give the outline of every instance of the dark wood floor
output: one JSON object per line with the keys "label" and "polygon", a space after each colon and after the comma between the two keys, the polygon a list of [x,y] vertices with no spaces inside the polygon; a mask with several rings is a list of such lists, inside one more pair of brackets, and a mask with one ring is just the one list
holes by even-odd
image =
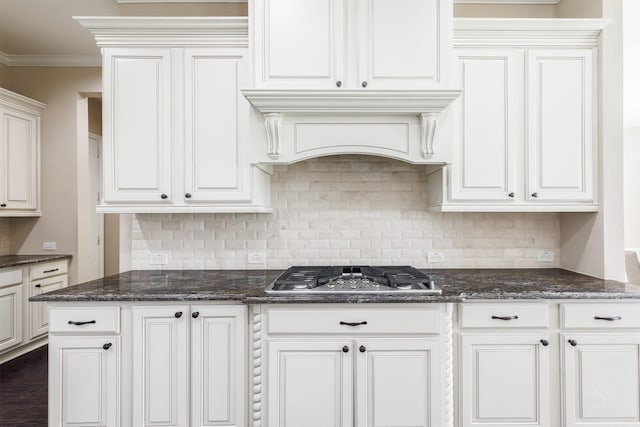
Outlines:
{"label": "dark wood floor", "polygon": [[48,374],[47,364],[48,358],[47,345],[15,359],[0,365],[0,427],[47,427],[48,407],[47,401],[48,397]]}

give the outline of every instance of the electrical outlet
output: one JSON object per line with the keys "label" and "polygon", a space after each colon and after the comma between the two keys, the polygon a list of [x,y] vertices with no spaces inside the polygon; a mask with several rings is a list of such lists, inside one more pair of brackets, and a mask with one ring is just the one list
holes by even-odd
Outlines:
{"label": "electrical outlet", "polygon": [[264,253],[256,252],[252,252],[247,255],[247,263],[250,264],[258,264],[265,265],[266,263],[266,258]]}
{"label": "electrical outlet", "polygon": [[430,263],[441,263],[445,262],[445,256],[444,252],[438,251],[428,251],[427,254],[427,261]]}
{"label": "electrical outlet", "polygon": [[149,264],[152,265],[167,265],[168,263],[168,255],[163,253],[156,253],[152,254],[151,259]]}
{"label": "electrical outlet", "polygon": [[537,255],[537,261],[540,262],[553,262],[554,260],[554,252],[550,250],[538,250]]}
{"label": "electrical outlet", "polygon": [[57,248],[57,243],[55,242],[43,242],[42,249],[45,250],[56,250]]}

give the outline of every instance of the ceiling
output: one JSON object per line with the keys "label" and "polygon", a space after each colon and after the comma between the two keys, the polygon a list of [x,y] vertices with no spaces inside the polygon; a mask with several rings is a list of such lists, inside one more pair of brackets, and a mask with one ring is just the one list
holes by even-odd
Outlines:
{"label": "ceiling", "polygon": [[176,16],[205,15],[217,16],[232,15],[246,15],[246,3],[203,3],[161,4],[154,3],[140,4],[120,4],[115,0],[0,0],[0,52],[10,55],[98,55],[99,51],[91,34],[72,19],[73,16],[137,16],[144,15],[153,16],[172,15]]}

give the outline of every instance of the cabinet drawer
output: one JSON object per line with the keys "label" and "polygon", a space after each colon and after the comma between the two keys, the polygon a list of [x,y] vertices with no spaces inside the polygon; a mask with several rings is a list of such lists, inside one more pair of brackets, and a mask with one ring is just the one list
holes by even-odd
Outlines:
{"label": "cabinet drawer", "polygon": [[268,308],[267,317],[267,330],[269,334],[352,334],[390,333],[413,334],[440,334],[440,325],[441,311],[437,309],[400,308],[358,309],[353,308],[337,309],[297,308]]}
{"label": "cabinet drawer", "polygon": [[601,329],[624,328],[640,328],[640,304],[635,303],[595,303],[593,304],[562,304],[561,311],[562,327],[568,329],[596,328]]}
{"label": "cabinet drawer", "polygon": [[3,287],[22,283],[23,277],[22,273],[22,269],[14,269],[10,270],[0,270],[0,288]]}
{"label": "cabinet drawer", "polygon": [[67,307],[63,308],[53,308],[49,309],[49,331],[52,333],[82,333],[86,332],[95,333],[119,333],[120,327],[120,307],[88,307],[84,306],[80,308]]}
{"label": "cabinet drawer", "polygon": [[30,271],[30,281],[53,276],[63,274],[67,274],[67,260],[59,260],[61,261],[50,262],[38,264],[31,266]]}
{"label": "cabinet drawer", "polygon": [[549,316],[548,305],[539,303],[534,304],[524,303],[522,304],[507,303],[503,304],[460,304],[460,323],[462,328],[545,328],[549,327]]}

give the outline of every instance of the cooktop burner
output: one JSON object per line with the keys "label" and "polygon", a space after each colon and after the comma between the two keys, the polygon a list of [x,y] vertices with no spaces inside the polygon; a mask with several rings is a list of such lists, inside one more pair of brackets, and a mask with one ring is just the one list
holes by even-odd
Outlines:
{"label": "cooktop burner", "polygon": [[394,293],[399,292],[439,294],[442,292],[427,275],[412,267],[408,266],[383,266],[379,267],[365,266],[333,266],[331,267],[291,267],[279,276],[265,291],[269,293],[373,293]]}

